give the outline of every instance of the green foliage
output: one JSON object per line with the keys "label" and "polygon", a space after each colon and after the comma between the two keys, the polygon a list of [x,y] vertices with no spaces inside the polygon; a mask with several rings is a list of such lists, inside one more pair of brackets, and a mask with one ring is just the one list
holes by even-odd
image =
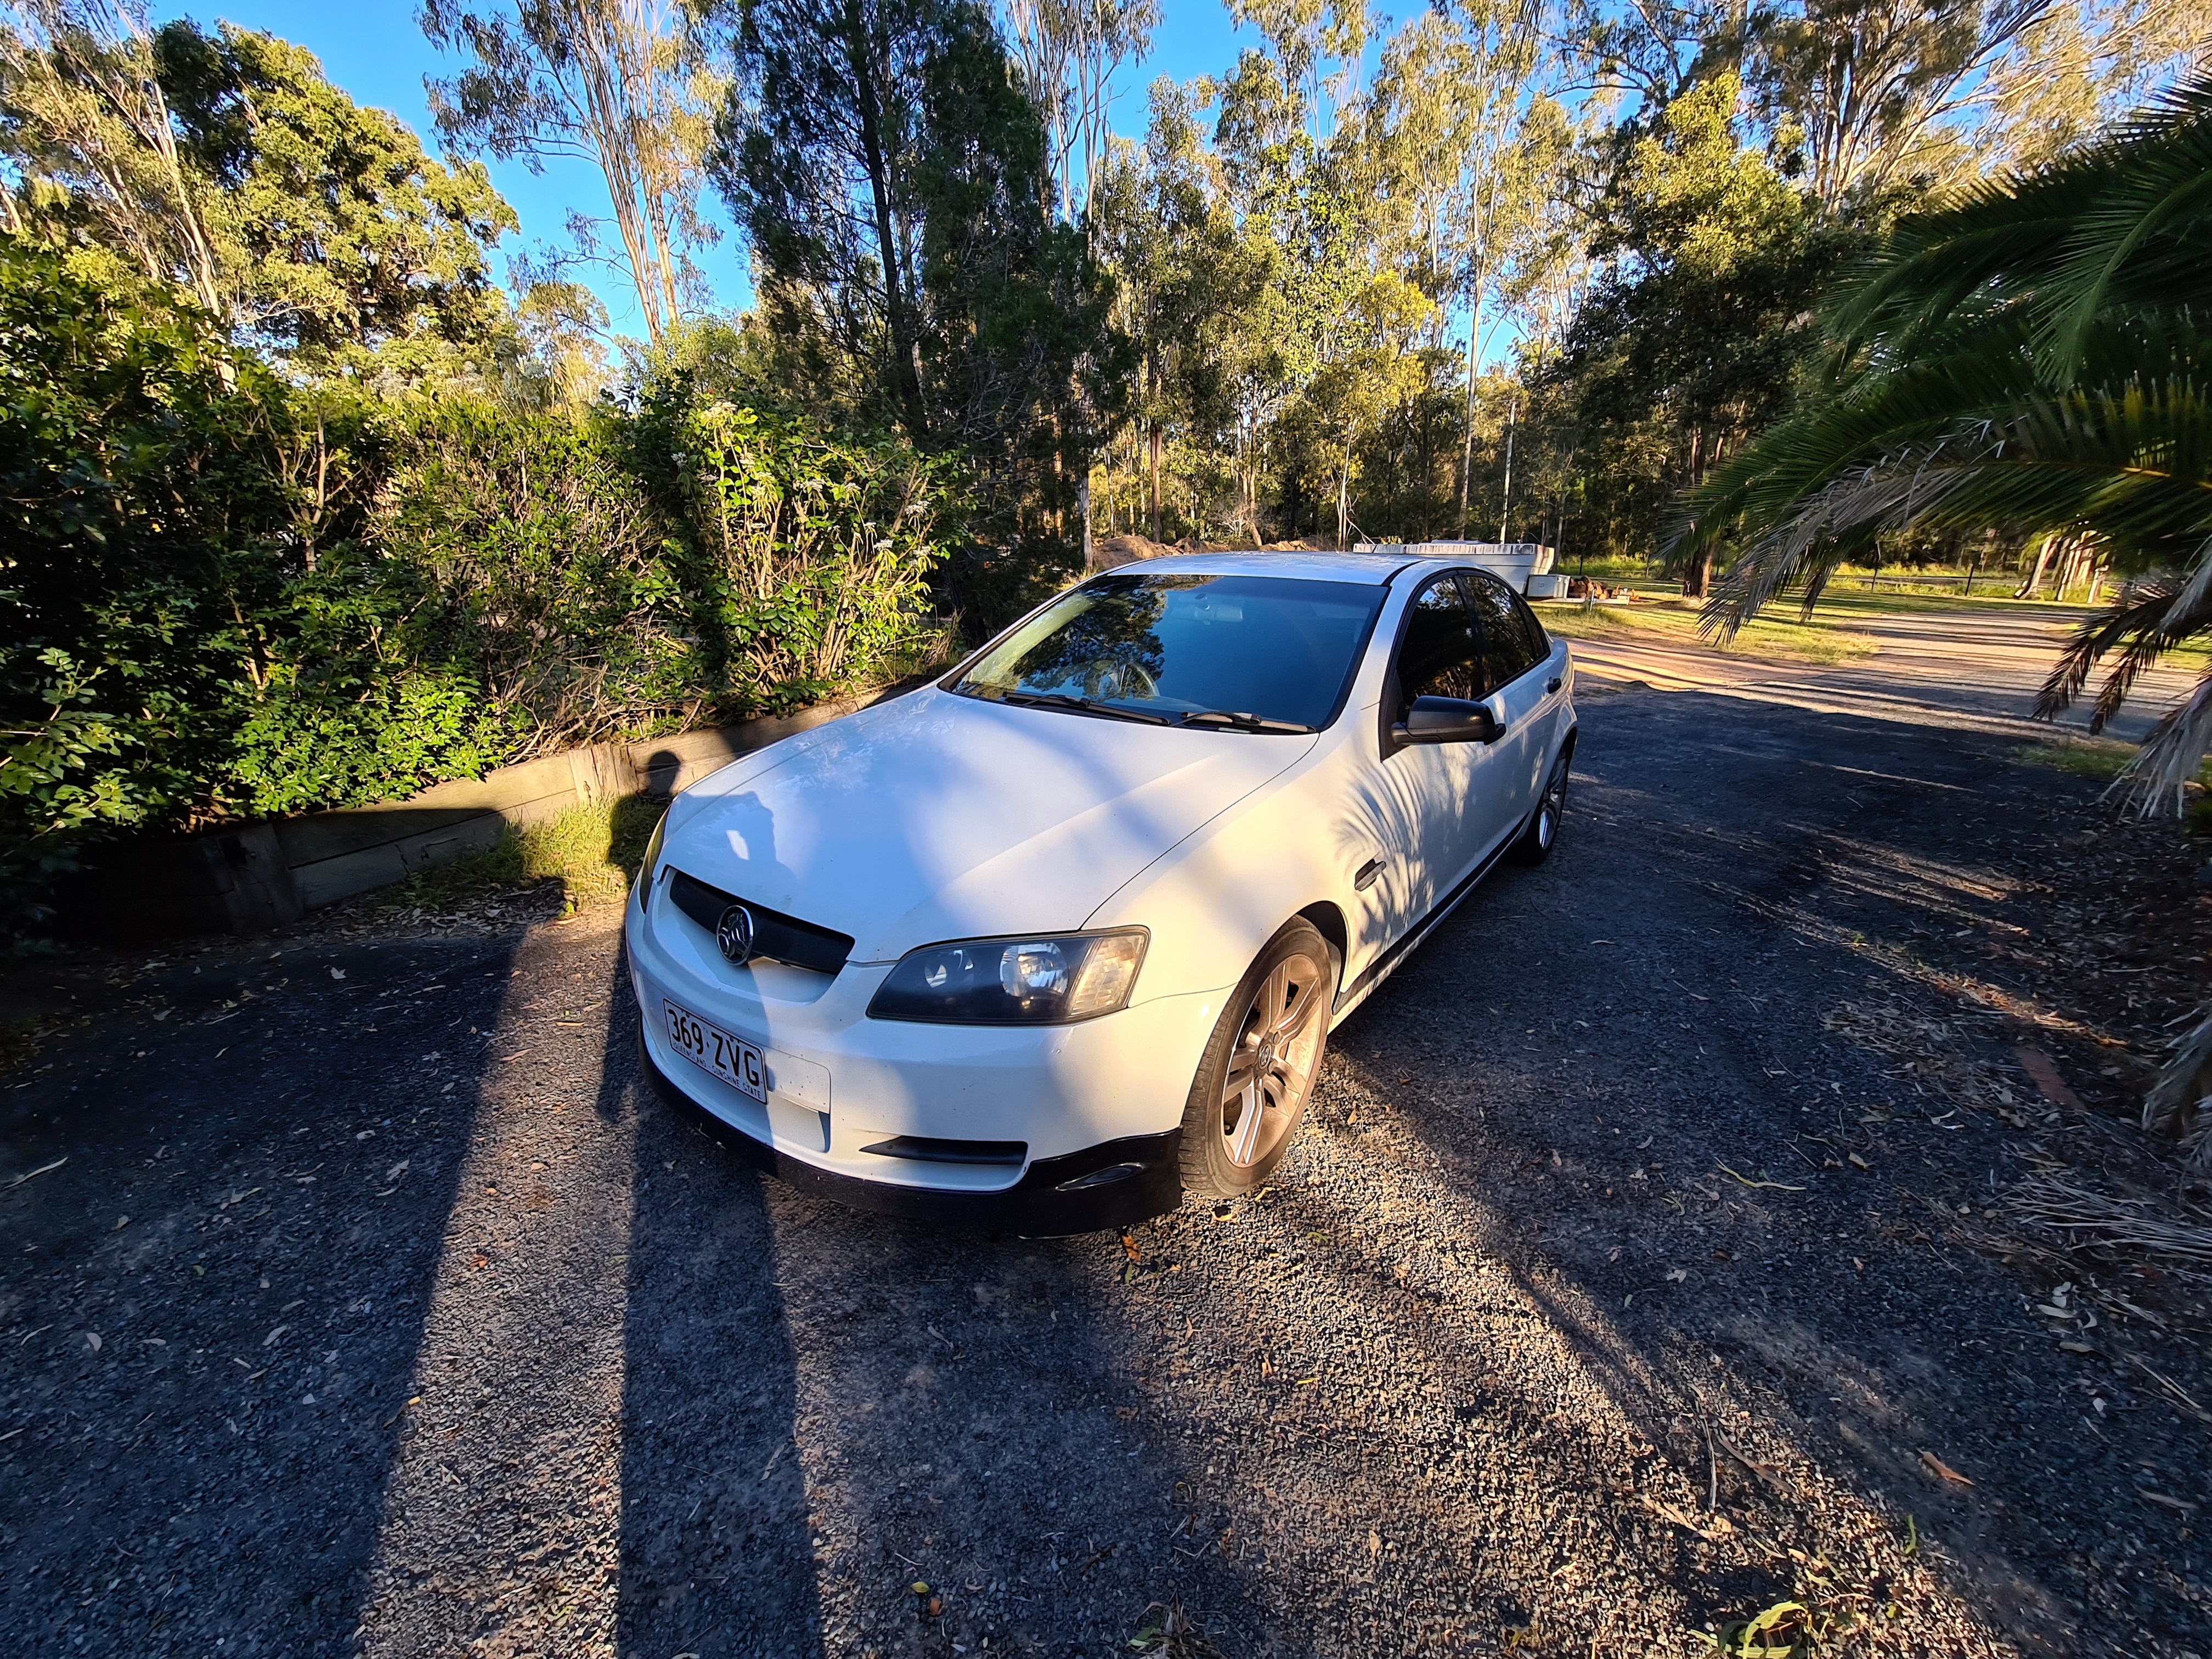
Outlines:
{"label": "green foliage", "polygon": [[0,798],[0,846],[21,849],[69,829],[175,822],[211,809],[237,718],[267,672],[266,644],[253,623],[281,593],[281,548],[290,517],[270,430],[285,400],[282,385],[212,340],[201,320],[164,289],[112,278],[89,263],[0,240],[0,722],[27,748],[8,757],[46,781]]}
{"label": "green foliage", "polygon": [[803,421],[696,396],[691,377],[678,373],[650,386],[639,422],[638,447],[684,527],[683,552],[672,574],[694,658],[691,678],[719,706],[732,709],[784,708],[883,670],[914,644],[925,626],[928,576],[964,514],[956,463],[927,458],[898,437],[839,438]]}
{"label": "green foliage", "polygon": [[513,733],[497,709],[485,707],[478,684],[447,669],[425,670],[402,665],[389,680],[343,700],[319,695],[294,671],[285,673],[251,709],[237,733],[226,793],[240,811],[255,817],[388,799],[441,779],[477,775],[507,760],[516,748]]}
{"label": "green foliage", "polygon": [[[2045,686],[2038,712],[2051,717],[2073,702],[2101,659],[2118,657],[2097,702],[2093,731],[2119,705],[2144,667],[2212,626],[2212,410],[2203,386],[2208,352],[2200,283],[2212,252],[2212,83],[2201,79],[2107,137],[2040,170],[1979,186],[1954,205],[1906,220],[1828,315],[1839,364],[1820,398],[1766,434],[1699,492],[1680,538],[1686,547],[1742,546],[1708,618],[1723,633],[1792,588],[1810,605],[1837,565],[1900,528],[2094,537],[2118,568],[2136,575],[2110,606],[2084,624]],[[2147,799],[2174,799],[2212,739],[2212,675],[2147,744],[2138,771]]]}
{"label": "green foliage", "polygon": [[1006,600],[993,568],[1005,554],[1026,565],[1072,564],[1079,477],[1122,375],[1124,347],[1106,316],[1110,291],[1079,228],[1056,222],[1045,136],[988,11],[967,0],[740,0],[732,7],[736,75],[713,160],[714,173],[753,249],[761,309],[747,324],[786,405],[843,429],[894,428],[927,454],[959,458],[976,543],[999,550],[948,562],[940,581],[952,605],[994,623]]}
{"label": "green foliage", "polygon": [[[1584,462],[1577,538],[1611,551],[1643,552],[1656,544],[1678,490],[1692,485],[1788,407],[1796,379],[1819,340],[1808,323],[1816,289],[1839,252],[1838,234],[1818,228],[1807,202],[1736,134],[1736,77],[1724,72],[1671,102],[1629,146],[1612,181],[1595,254],[1616,260],[1579,311],[1553,378]],[[1692,571],[1690,591],[1703,594],[1702,573]]]}
{"label": "green foliage", "polygon": [[311,374],[343,373],[392,387],[490,374],[520,350],[511,317],[489,273],[489,248],[517,222],[480,166],[447,167],[427,156],[415,135],[387,112],[362,107],[329,82],[312,53],[272,36],[223,24],[213,36],[181,20],[146,33],[124,14],[58,0],[24,0],[21,30],[0,23],[0,147],[18,175],[10,218],[49,246],[106,249],[146,279],[176,283],[234,339],[283,354]]}
{"label": "green foliage", "polygon": [[[375,550],[422,594],[395,617],[400,637],[379,636],[375,648],[443,665],[474,684],[526,754],[683,720],[703,705],[685,669],[686,648],[669,627],[672,578],[665,556],[672,531],[631,465],[629,425],[611,410],[537,411],[456,396],[410,411],[374,520]],[[379,568],[341,571],[340,582],[392,580]]]}
{"label": "green foliage", "polygon": [[481,165],[447,167],[426,155],[415,134],[386,111],[362,108],[329,82],[312,53],[273,36],[225,24],[211,37],[183,20],[165,25],[152,37],[155,62],[180,137],[179,152],[203,189],[229,314],[236,327],[313,371],[342,370],[410,384],[459,368],[472,353],[511,331],[505,304],[489,272],[489,247],[518,222]]}
{"label": "green foliage", "polygon": [[16,887],[68,866],[87,838],[386,799],[538,752],[795,704],[897,669],[931,638],[927,580],[968,513],[957,461],[927,459],[895,437],[851,438],[702,394],[688,372],[656,375],[633,414],[520,405],[455,389],[395,406],[328,387],[294,388],[216,337],[206,319],[167,288],[117,277],[112,264],[0,236],[0,880]]}

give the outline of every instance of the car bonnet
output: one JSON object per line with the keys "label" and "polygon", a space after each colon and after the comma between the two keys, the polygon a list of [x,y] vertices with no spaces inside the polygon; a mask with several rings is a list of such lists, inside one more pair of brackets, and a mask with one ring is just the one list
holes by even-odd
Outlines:
{"label": "car bonnet", "polygon": [[734,763],[692,787],[672,820],[663,862],[738,896],[853,937],[854,962],[891,960],[920,945],[952,939],[1075,929],[1098,903],[1176,842],[1297,763],[1317,738],[1172,728],[981,702],[931,687],[861,712]]}

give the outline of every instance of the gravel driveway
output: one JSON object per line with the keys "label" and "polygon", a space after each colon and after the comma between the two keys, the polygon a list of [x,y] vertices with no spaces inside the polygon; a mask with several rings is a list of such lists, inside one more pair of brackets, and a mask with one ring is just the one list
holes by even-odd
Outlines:
{"label": "gravel driveway", "polygon": [[[1845,1653],[2212,1656],[2207,1430],[2076,1322],[2055,1335],[2051,1286],[1959,1242],[2065,1108],[2049,1106],[2009,1056],[2025,1030],[1945,1000],[1945,964],[2028,912],[2027,881],[2094,787],[2010,762],[2008,738],[1710,696],[1632,691],[1589,697],[1562,848],[1544,868],[1498,877],[1336,1036],[1316,1111],[1272,1188],[1253,1201],[1069,1242],[948,1238],[840,1211],[761,1180],[640,1087],[613,915],[439,939],[307,939],[168,954],[10,1079],[0,1198],[0,1622],[20,1654],[817,1656],[1106,1653],[1692,1655],[1694,1636],[1797,1599]],[[1925,1016],[2017,1091],[2018,1112],[1943,1110],[1873,1034]],[[2143,1322],[2128,1340],[2183,1393],[2212,1401],[2198,1351]]]}

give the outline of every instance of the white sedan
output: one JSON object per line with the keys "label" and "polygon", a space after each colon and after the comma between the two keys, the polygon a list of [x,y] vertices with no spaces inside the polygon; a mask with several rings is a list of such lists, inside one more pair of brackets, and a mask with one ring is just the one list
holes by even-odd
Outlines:
{"label": "white sedan", "polygon": [[1557,836],[1576,734],[1569,653],[1496,576],[1441,559],[1274,554],[1171,556],[1093,578],[1057,597],[934,684],[744,757],[678,795],[653,838],[626,920],[647,1073],[672,1102],[702,1109],[786,1179],[861,1207],[1043,1235],[1121,1226],[1176,1206],[1185,1191],[1222,1199],[1257,1188],[1283,1155],[1312,1093],[1328,1036],[1501,859],[1541,861]]}

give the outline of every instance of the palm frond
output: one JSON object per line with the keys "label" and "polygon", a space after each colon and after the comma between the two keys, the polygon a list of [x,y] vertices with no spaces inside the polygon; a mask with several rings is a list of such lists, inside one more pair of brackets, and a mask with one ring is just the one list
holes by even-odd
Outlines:
{"label": "palm frond", "polygon": [[2186,784],[2192,781],[2212,743],[2212,671],[2205,672],[2188,698],[2162,716],[2129,767],[2115,781],[2108,792],[2135,810],[2146,815],[2163,809],[2169,801],[2179,810]]}
{"label": "palm frond", "polygon": [[[2120,658],[2100,689],[2092,712],[2090,732],[2099,732],[2119,710],[2139,677],[2175,646],[2212,624],[2212,605],[2204,603],[2203,584],[2160,571],[2130,582],[2112,603],[2083,622],[2052,669],[2039,695],[2033,712],[2038,719],[2054,719],[2073,704],[2100,661],[2117,651]],[[2200,596],[2195,608],[2175,600],[2195,588]]]}
{"label": "palm frond", "polygon": [[[1784,592],[1796,592],[1808,609],[1838,563],[1864,553],[1886,530],[1922,529],[2094,536],[2120,570],[2155,570],[2077,633],[2042,690],[2036,712],[2049,718],[2077,700],[2100,662],[2112,659],[2092,716],[2101,729],[2153,663],[2180,640],[2212,626],[2212,75],[2202,75],[2094,143],[2033,172],[1984,181],[1899,224],[1883,248],[1863,263],[1823,316],[1834,355],[1826,385],[1802,410],[1768,429],[1689,495],[1668,552],[1735,550],[1700,623],[1724,637]],[[2179,787],[2212,732],[2212,694],[2200,694],[2167,719],[2129,775],[2146,801]]]}

